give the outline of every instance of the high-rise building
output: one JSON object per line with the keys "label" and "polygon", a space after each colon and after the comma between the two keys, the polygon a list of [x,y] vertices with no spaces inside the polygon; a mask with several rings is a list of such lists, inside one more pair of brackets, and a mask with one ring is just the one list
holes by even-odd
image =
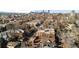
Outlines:
{"label": "high-rise building", "polygon": [[70,14],[70,16],[75,16],[75,11],[73,9]]}

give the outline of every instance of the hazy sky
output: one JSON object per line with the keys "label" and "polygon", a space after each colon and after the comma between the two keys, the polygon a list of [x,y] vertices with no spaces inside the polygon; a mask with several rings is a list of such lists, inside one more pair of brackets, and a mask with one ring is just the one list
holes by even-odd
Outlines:
{"label": "hazy sky", "polygon": [[[79,4],[76,0],[72,0],[72,2],[69,0],[0,0],[0,11],[7,12],[30,12],[32,10],[69,10],[78,9],[79,11],[78,4]],[[76,7],[75,8],[75,6],[76,6]]]}

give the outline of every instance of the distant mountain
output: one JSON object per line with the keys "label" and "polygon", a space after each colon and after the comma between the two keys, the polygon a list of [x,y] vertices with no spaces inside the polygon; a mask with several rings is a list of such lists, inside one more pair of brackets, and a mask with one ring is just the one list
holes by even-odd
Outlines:
{"label": "distant mountain", "polygon": [[27,14],[25,13],[21,13],[9,12],[0,12],[0,17],[2,15],[6,15],[17,14]]}

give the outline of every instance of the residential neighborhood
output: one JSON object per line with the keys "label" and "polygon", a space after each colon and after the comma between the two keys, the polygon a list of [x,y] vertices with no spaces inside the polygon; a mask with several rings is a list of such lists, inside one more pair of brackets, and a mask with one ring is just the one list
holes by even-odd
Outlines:
{"label": "residential neighborhood", "polygon": [[74,11],[76,10],[70,10],[70,12],[66,13],[58,13],[54,12],[56,13],[51,13],[50,10],[46,11],[46,13],[43,9],[43,12],[35,12],[31,11],[30,13],[0,13],[0,48],[79,48],[79,13],[77,12]]}

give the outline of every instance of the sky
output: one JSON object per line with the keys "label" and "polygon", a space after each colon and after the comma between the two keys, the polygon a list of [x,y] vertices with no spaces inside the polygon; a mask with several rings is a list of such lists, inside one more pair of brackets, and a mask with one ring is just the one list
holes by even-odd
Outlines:
{"label": "sky", "polygon": [[[79,4],[76,0],[72,0],[72,2],[69,0],[0,0],[0,12],[19,12],[26,13],[24,12],[28,13],[33,10],[53,10],[56,12],[65,12],[65,9],[66,10],[79,10],[78,5]],[[67,12],[68,12],[70,11],[66,11]],[[57,11],[55,11],[55,10],[56,10]]]}

